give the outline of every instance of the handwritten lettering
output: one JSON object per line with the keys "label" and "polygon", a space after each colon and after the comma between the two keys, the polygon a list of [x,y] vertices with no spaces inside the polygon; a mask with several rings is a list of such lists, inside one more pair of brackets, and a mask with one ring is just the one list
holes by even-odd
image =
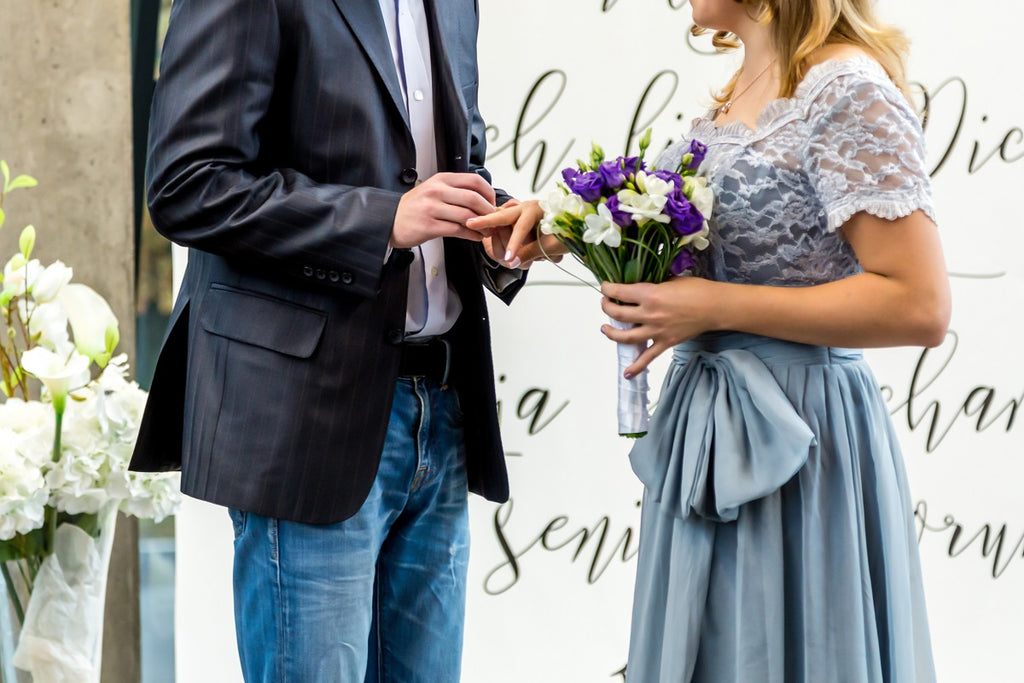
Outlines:
{"label": "handwritten lettering", "polygon": [[[515,171],[532,170],[531,191],[537,193],[550,184],[552,180],[568,163],[570,153],[577,143],[576,137],[563,144],[555,143],[543,138],[534,138],[533,134],[559,107],[568,88],[568,76],[564,71],[553,69],[542,74],[530,88],[517,116],[511,139],[503,140],[501,131],[494,123],[487,128],[488,141],[493,144],[488,158],[493,159],[510,152],[512,165]],[[679,88],[680,79],[677,72],[664,70],[654,75],[646,84],[633,111],[626,133],[624,150],[629,150],[647,128],[668,110]],[[676,119],[681,119],[683,114],[677,114]]]}
{"label": "handwritten lettering", "polygon": [[[949,369],[956,355],[960,338],[951,330],[948,335],[949,342],[936,349],[923,350],[914,368],[906,397],[891,409],[893,416],[903,412],[908,427],[912,432],[923,428],[926,432],[925,448],[928,453],[934,452],[947,437],[958,423],[967,419],[976,433],[981,433],[1000,425],[1007,433],[1016,425],[1016,418],[1024,398],[1024,393],[1015,397],[1000,397],[995,387],[987,385],[977,385],[969,389],[963,399],[956,404],[953,414],[945,415],[943,402],[937,398],[929,400],[924,397]],[[885,386],[882,392],[891,399],[895,395],[891,386]],[[938,353],[937,360],[931,360]]]}
{"label": "handwritten lettering", "polygon": [[[675,11],[679,10],[687,4],[688,4],[688,0],[666,0],[668,6],[671,10]],[[601,13],[608,13],[620,0],[601,0]]]}
{"label": "handwritten lettering", "polygon": [[1014,539],[1006,524],[996,525],[989,523],[977,525],[973,530],[969,530],[952,515],[945,515],[939,523],[930,521],[928,503],[920,500],[915,507],[915,519],[917,524],[919,544],[923,541],[926,534],[941,535],[948,534],[947,555],[951,558],[958,558],[971,549],[977,550],[982,558],[991,560],[991,575],[994,580],[1000,578],[1014,560],[1024,559],[1024,532]]}
{"label": "handwritten lettering", "polygon": [[[570,403],[569,399],[564,401],[555,408],[548,407],[552,392],[548,389],[534,387],[527,390],[522,394],[517,404],[515,416],[520,420],[528,421],[528,434],[533,437],[544,430]],[[497,410],[500,422],[502,414],[502,400],[498,399],[497,404]],[[501,375],[498,380],[499,385],[505,384],[507,375]]]}
{"label": "handwritten lettering", "polygon": [[569,563],[575,563],[583,557],[588,567],[585,578],[587,584],[594,584],[598,581],[613,562],[628,563],[638,552],[636,531],[628,526],[613,538],[611,517],[604,516],[591,526],[570,527],[570,518],[565,515],[556,516],[548,522],[524,544],[513,545],[511,523],[515,501],[511,499],[494,510],[493,529],[505,559],[487,573],[484,580],[484,591],[491,595],[499,595],[509,590],[519,582],[524,568],[524,560],[532,551],[541,550],[554,553],[561,551],[571,552]]}
{"label": "handwritten lettering", "polygon": [[[916,84],[922,90],[924,101],[922,125],[929,140],[929,146],[944,151],[930,173],[935,176],[944,168],[960,145],[969,117],[968,84],[962,77],[955,76],[947,79],[930,91],[922,85]],[[969,157],[966,168],[969,175],[976,174],[997,157],[1006,164],[1012,164],[1024,159],[1024,129],[1018,126],[1012,126],[1004,132],[999,132],[986,143],[976,137],[971,141]],[[933,139],[936,135],[943,135],[932,127],[937,111],[952,111],[954,123],[946,138]],[[981,115],[979,119],[982,125],[989,124],[989,115]]]}
{"label": "handwritten lettering", "polygon": [[[538,192],[550,182],[551,178],[565,166],[565,161],[576,142],[575,138],[570,139],[556,159],[545,170],[545,163],[548,153],[548,142],[544,140],[538,141],[524,153],[522,149],[527,136],[537,128],[553,111],[565,92],[567,84],[567,75],[562,70],[551,70],[544,73],[534,84],[527,95],[518,117],[513,138],[492,152],[492,156],[497,156],[511,148],[513,168],[517,171],[522,170],[533,156],[537,156],[531,188],[531,192]],[[501,132],[493,125],[487,127],[487,134],[495,141]],[[544,88],[549,84],[553,84],[554,93],[545,95],[551,88]],[[540,114],[531,114],[536,106],[540,109]]]}

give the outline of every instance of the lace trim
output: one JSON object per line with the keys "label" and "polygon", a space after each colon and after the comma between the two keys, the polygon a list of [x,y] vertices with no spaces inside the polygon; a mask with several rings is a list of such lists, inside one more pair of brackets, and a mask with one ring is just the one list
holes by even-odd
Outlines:
{"label": "lace trim", "polygon": [[791,98],[778,98],[768,103],[760,114],[755,128],[751,129],[743,121],[735,121],[719,126],[715,125],[713,118],[715,110],[710,110],[692,121],[691,137],[706,143],[711,137],[719,141],[731,138],[739,139],[746,143],[765,138],[793,120],[806,119],[810,113],[811,106],[824,89],[840,76],[857,73],[865,76],[877,83],[891,83],[881,66],[874,60],[864,55],[857,55],[846,59],[832,58],[811,66]]}
{"label": "lace trim", "polygon": [[908,191],[882,197],[865,195],[850,195],[828,209],[828,231],[834,232],[859,212],[865,212],[886,220],[894,220],[908,216],[918,210],[922,210],[932,221],[938,223],[930,196],[925,188],[916,188]]}

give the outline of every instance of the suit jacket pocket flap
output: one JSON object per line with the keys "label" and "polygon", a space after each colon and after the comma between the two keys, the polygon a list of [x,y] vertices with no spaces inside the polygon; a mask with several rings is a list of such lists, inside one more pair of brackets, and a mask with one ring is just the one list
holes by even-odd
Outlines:
{"label": "suit jacket pocket flap", "polygon": [[245,291],[214,284],[203,301],[199,324],[209,333],[299,358],[309,358],[315,351],[323,332],[327,316],[322,312],[280,299],[258,293]]}

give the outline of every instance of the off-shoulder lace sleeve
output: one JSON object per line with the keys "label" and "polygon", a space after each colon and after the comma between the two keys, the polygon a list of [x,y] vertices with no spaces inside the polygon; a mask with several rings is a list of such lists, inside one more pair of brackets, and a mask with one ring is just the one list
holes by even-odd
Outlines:
{"label": "off-shoulder lace sleeve", "polygon": [[827,215],[829,231],[837,229],[861,210],[890,221],[921,209],[934,220],[930,181],[925,165],[923,136],[919,120],[902,94],[888,81],[866,79],[862,73],[841,75],[823,88],[812,106],[807,156],[808,174]]}

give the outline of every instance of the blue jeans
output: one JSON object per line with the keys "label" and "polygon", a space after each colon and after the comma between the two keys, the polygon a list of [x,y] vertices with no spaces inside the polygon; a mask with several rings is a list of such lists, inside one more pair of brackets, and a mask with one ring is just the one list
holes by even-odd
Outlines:
{"label": "blue jeans", "polygon": [[455,392],[420,378],[399,378],[380,466],[368,497],[355,516],[334,525],[308,525],[230,510],[235,533],[234,588],[236,634],[246,683],[456,683],[460,673],[469,543],[466,474],[460,410]]}

